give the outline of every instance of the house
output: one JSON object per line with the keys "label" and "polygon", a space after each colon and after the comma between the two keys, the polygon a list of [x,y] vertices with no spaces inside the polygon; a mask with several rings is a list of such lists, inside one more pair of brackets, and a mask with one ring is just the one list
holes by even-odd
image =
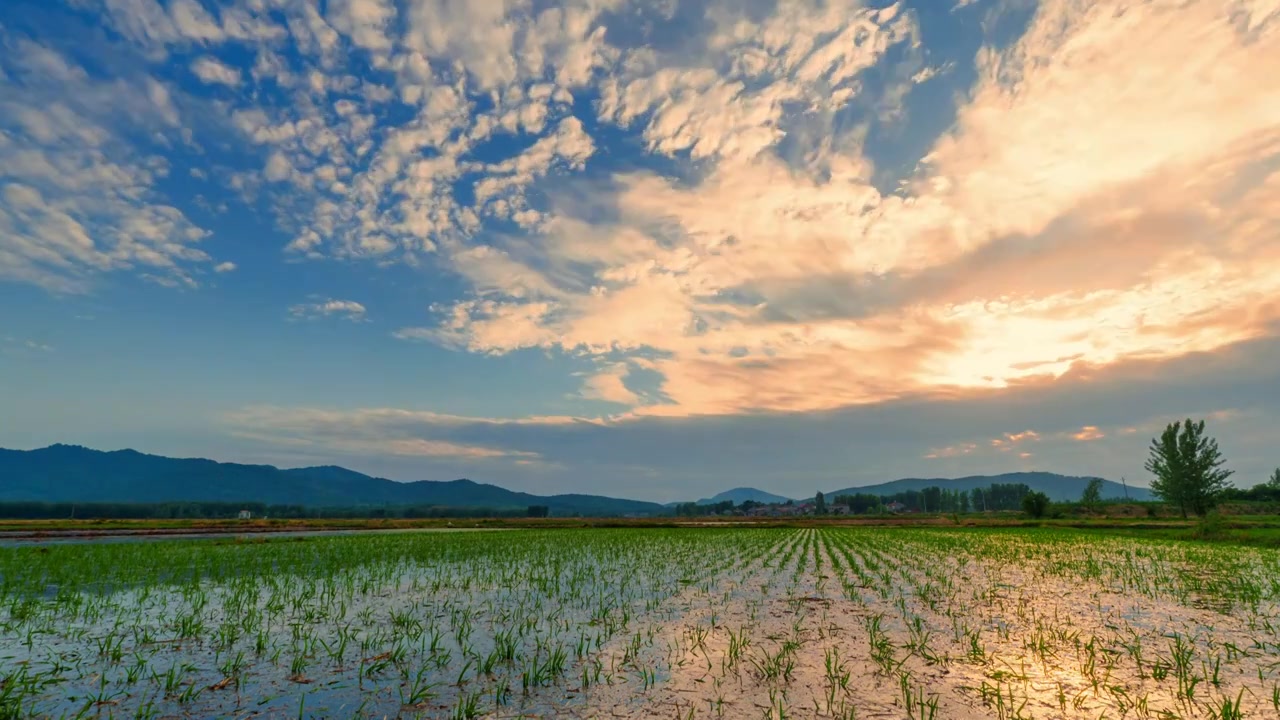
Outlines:
{"label": "house", "polygon": [[884,506],[886,512],[893,513],[901,513],[906,511],[907,507],[902,503],[896,501],[892,501]]}
{"label": "house", "polygon": [[249,520],[252,516],[251,511],[243,509],[238,512],[238,520]]}

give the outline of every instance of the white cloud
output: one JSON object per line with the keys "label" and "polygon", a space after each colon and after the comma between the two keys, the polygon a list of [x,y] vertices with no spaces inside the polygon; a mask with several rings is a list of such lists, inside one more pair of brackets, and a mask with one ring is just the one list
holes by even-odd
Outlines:
{"label": "white cloud", "polygon": [[301,303],[290,306],[289,313],[291,317],[302,319],[312,319],[324,317],[335,317],[358,322],[364,320],[366,316],[366,308],[360,303],[348,300],[327,299],[323,301],[310,303]]}
{"label": "white cloud", "polygon": [[29,339],[23,339],[10,336],[0,337],[0,354],[18,354],[47,353],[55,351],[53,347],[45,343]]}
{"label": "white cloud", "polygon": [[718,25],[700,52],[690,57],[666,57],[646,48],[630,53],[617,75],[602,82],[599,118],[626,126],[645,117],[644,137],[651,151],[669,155],[688,152],[692,159],[748,160],[773,147],[787,135],[787,125],[799,113],[831,112],[843,108],[861,90],[856,75],[877,63],[891,46],[914,40],[914,22],[895,6],[877,11],[851,3],[818,4],[802,0],[780,2],[774,12],[763,19],[751,18],[739,4],[714,5],[707,13]]}
{"label": "white cloud", "polygon": [[[315,447],[329,453],[335,452],[415,457],[439,457],[472,462],[502,460],[523,463],[536,462],[540,456],[535,452],[457,440],[450,437],[450,427],[475,424],[475,420],[427,412],[377,408],[348,411],[260,406],[247,408],[226,416],[225,421],[232,433],[238,436],[291,447]],[[555,424],[566,419],[548,418],[534,421]],[[495,425],[516,425],[518,421],[495,421],[489,421]]]}
{"label": "white cloud", "polygon": [[354,45],[369,51],[384,52],[390,49],[392,45],[391,41],[386,35],[387,26],[396,15],[396,7],[388,0],[336,0],[327,5],[327,14],[331,25],[337,30],[349,36]]}
{"label": "white cloud", "polygon": [[105,0],[104,4],[109,21],[115,30],[139,45],[152,46],[176,41],[181,37],[171,18],[165,12],[161,5],[154,0]]}
{"label": "white cloud", "polygon": [[215,265],[213,269],[215,273],[226,273],[231,272],[237,269],[236,263],[228,261]]}
{"label": "white cloud", "polygon": [[204,42],[218,42],[224,39],[225,33],[209,12],[196,0],[173,0],[169,6],[169,13],[174,26],[179,34],[188,39]]}
{"label": "white cloud", "polygon": [[152,78],[119,78],[107,81],[93,80],[84,70],[53,49],[19,39],[0,52],[0,151],[0,270],[0,276],[35,283],[59,292],[85,292],[97,272],[132,270],[165,284],[195,286],[188,268],[212,260],[196,246],[207,234],[161,196],[155,184],[169,172],[166,160],[153,153],[153,140],[179,131],[179,113],[167,88]]}
{"label": "white cloud", "polygon": [[191,64],[192,72],[206,84],[219,84],[231,87],[237,87],[241,82],[241,76],[239,70],[224,64],[213,58],[207,57],[201,57]]}
{"label": "white cloud", "polygon": [[511,211],[495,210],[494,198],[501,198],[503,208],[521,207],[523,203],[523,189],[550,172],[554,167],[559,166],[569,169],[580,169],[595,150],[594,143],[584,130],[581,122],[577,118],[569,117],[560,122],[555,133],[542,138],[519,155],[487,167],[488,176],[475,185],[476,202],[487,210],[506,217]]}

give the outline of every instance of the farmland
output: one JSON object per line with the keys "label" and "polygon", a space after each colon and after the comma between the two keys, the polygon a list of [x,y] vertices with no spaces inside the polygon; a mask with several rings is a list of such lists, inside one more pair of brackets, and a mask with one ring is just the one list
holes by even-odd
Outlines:
{"label": "farmland", "polygon": [[873,528],[745,528],[507,530],[502,532],[387,534],[259,540],[177,540],[0,547],[0,717],[410,717],[911,718],[1263,718],[1280,714],[1280,554],[1273,550],[1121,537],[1057,529]]}

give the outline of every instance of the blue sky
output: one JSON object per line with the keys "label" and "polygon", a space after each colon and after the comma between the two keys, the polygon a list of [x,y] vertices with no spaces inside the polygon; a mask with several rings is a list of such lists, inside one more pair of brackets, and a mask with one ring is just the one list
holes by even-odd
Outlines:
{"label": "blue sky", "polygon": [[1243,486],[1260,482],[1280,461],[1273,448],[1280,387],[1280,91],[1266,69],[1280,65],[1280,11],[1274,2],[866,1],[233,0],[10,0],[0,15],[0,447],[32,448],[56,442],[292,466],[335,463],[400,480],[470,478],[535,492],[594,491],[661,501],[695,497],[742,484],[790,495],[909,476],[947,476],[1035,469],[1145,482],[1145,445],[1169,420],[1207,416]]}

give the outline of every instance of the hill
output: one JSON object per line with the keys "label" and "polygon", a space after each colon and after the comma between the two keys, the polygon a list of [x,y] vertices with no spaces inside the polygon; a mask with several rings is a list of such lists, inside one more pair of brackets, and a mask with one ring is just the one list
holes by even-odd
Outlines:
{"label": "hill", "polygon": [[[907,491],[916,491],[935,486],[950,490],[962,490],[969,491],[975,488],[985,488],[994,483],[1024,483],[1033,490],[1044,492],[1055,502],[1078,501],[1092,477],[1068,476],[1045,472],[1020,472],[986,476],[971,476],[953,479],[945,478],[905,478],[874,485],[844,488],[826,494],[827,498],[858,493],[889,495]],[[1104,479],[1102,493],[1103,499],[1124,499],[1126,495],[1125,487],[1119,483]],[[1149,488],[1130,486],[1127,490],[1127,498],[1137,501],[1148,501],[1154,498]]]}
{"label": "hill", "polygon": [[553,515],[615,516],[635,513],[658,514],[664,509],[656,503],[577,494],[539,496],[466,480],[399,482],[369,476],[336,465],[282,470],[273,466],[224,463],[206,459],[177,459],[126,450],[105,452],[77,446],[61,444],[30,451],[0,449],[0,501],[145,503],[179,501],[250,502],[327,507],[422,505],[457,507],[524,508],[530,505],[547,505]]}
{"label": "hill", "polygon": [[696,501],[700,505],[709,505],[731,500],[736,506],[749,500],[760,503],[785,503],[788,498],[753,488],[739,487],[719,493],[712,497]]}

